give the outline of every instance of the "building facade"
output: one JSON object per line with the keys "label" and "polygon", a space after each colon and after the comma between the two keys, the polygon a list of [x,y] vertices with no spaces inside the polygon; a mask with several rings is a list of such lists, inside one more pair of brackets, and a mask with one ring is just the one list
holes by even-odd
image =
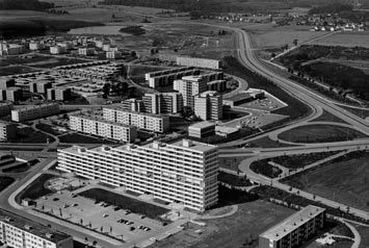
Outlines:
{"label": "building facade", "polygon": [[4,116],[10,114],[12,109],[13,109],[13,104],[9,102],[2,102],[4,103],[0,103],[0,116]]}
{"label": "building facade", "polygon": [[263,233],[259,237],[259,248],[287,248],[300,247],[307,241],[313,237],[317,232],[319,230],[323,229],[325,222],[326,217],[324,208],[316,207],[318,206],[309,205],[298,212],[294,214],[275,226]]}
{"label": "building facade", "polygon": [[48,103],[46,104],[37,105],[31,106],[27,106],[23,108],[17,109],[11,111],[11,117],[12,121],[19,122],[31,120],[44,117],[47,116],[56,114],[60,112],[59,104],[55,103]]}
{"label": "building facade", "polygon": [[134,112],[129,111],[125,110],[120,107],[116,107],[107,107],[103,108],[103,118],[108,121],[122,123],[127,125],[131,125],[137,127],[137,128],[160,133],[166,133],[169,129],[169,118],[168,116]]}
{"label": "building facade", "polygon": [[47,98],[48,100],[63,101],[69,100],[71,97],[71,95],[72,93],[70,88],[57,87],[59,88],[53,88],[47,89]]}
{"label": "building facade", "polygon": [[146,112],[156,114],[163,114],[161,113],[168,114],[173,114],[181,112],[183,107],[183,99],[181,94],[176,92],[169,92],[165,93],[147,93],[143,96],[142,100],[144,104]]}
{"label": "building facade", "polygon": [[189,137],[197,138],[200,139],[208,137],[215,135],[215,130],[216,126],[215,123],[204,121],[203,122],[197,123],[190,126],[189,125],[188,132]]}
{"label": "building facade", "polygon": [[215,91],[206,91],[194,97],[194,112],[196,116],[197,116],[203,120],[221,120],[223,117],[223,104],[222,95],[219,94]]}
{"label": "building facade", "polygon": [[104,120],[100,118],[90,116],[82,115],[71,115],[69,123],[71,129],[77,131],[107,138],[109,138],[129,143],[134,142],[137,136],[137,132],[136,127],[126,125],[121,123],[117,123]]}
{"label": "building facade", "polygon": [[203,58],[185,57],[177,57],[176,59],[177,65],[184,66],[191,66],[203,68],[215,69],[219,69],[221,68],[221,64],[219,60],[207,59]]}
{"label": "building facade", "polygon": [[23,216],[19,216],[4,210],[0,210],[0,242],[10,247],[17,248],[73,248],[73,238],[66,234],[51,229],[47,227],[26,219]]}
{"label": "building facade", "polygon": [[166,201],[179,203],[191,209],[198,211],[202,211],[216,204],[218,199],[218,182],[217,178],[219,169],[217,147],[201,143],[188,140],[184,140],[169,144],[155,142],[142,146],[137,146],[131,144],[114,148],[106,146],[90,149],[76,146],[58,151],[58,169],[66,172],[73,173],[89,179],[97,179],[108,184],[119,187],[124,187],[128,190],[140,193],[148,193],[159,199]]}
{"label": "building facade", "polygon": [[185,67],[183,68],[177,68],[166,70],[149,73],[145,73],[145,79],[148,83],[150,88],[156,88],[163,87],[171,85],[174,81],[180,79],[185,76],[195,75],[199,75],[201,72],[200,70],[193,67]]}
{"label": "building facade", "polygon": [[16,125],[13,124],[8,122],[2,121],[0,121],[0,141],[6,141],[12,138],[15,138],[16,136],[16,129],[17,131]]}

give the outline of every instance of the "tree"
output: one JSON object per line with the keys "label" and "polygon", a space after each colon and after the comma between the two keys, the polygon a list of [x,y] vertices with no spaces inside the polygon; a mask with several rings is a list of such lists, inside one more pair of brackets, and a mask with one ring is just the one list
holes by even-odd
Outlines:
{"label": "tree", "polygon": [[105,83],[103,87],[103,97],[106,98],[107,98],[107,95],[108,97],[110,93],[111,85],[110,83]]}
{"label": "tree", "polygon": [[294,39],[293,42],[294,46],[297,46],[298,44],[298,39]]}

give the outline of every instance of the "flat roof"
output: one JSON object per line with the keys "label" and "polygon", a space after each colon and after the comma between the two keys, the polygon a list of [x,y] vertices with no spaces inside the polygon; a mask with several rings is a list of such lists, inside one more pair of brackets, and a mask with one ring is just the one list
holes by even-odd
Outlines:
{"label": "flat roof", "polygon": [[277,241],[281,239],[285,236],[309,221],[310,220],[317,216],[325,211],[325,209],[323,208],[312,205],[308,205],[308,206],[304,208],[298,212],[292,215],[281,222],[260,235],[260,237],[262,237],[266,238],[270,240]]}
{"label": "flat roof", "polygon": [[205,128],[215,126],[216,124],[212,122],[207,121],[203,121],[203,122],[196,123],[192,125],[188,126],[191,128]]}
{"label": "flat roof", "polygon": [[13,226],[38,236],[42,238],[56,243],[57,242],[64,240],[68,238],[71,238],[71,236],[61,232],[42,225],[33,221],[18,215],[12,213],[2,209],[0,209],[0,221],[5,222],[3,223],[8,223]]}
{"label": "flat roof", "polygon": [[248,93],[242,93],[235,95],[228,98],[222,100],[229,101],[240,101],[245,99],[252,98],[252,96]]}
{"label": "flat roof", "polygon": [[121,104],[116,104],[112,105],[104,106],[103,109],[107,109],[118,110],[124,112],[135,114],[147,116],[158,118],[169,118],[169,116],[161,114],[160,115],[156,114],[141,112],[137,112],[125,109],[123,105]]}

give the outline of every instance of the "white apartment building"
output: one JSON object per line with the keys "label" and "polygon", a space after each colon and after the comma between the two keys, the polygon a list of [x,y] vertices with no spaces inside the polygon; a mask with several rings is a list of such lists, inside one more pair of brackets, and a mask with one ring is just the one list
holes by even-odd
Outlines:
{"label": "white apartment building", "polygon": [[29,44],[29,49],[33,51],[38,50],[40,50],[44,48],[45,46],[44,44],[38,41],[31,41]]}
{"label": "white apartment building", "polygon": [[9,44],[5,42],[1,41],[0,44],[0,56],[12,55],[16,55],[20,54],[24,52],[24,47],[23,45],[15,44]]}
{"label": "white apartment building", "polygon": [[215,91],[206,91],[194,97],[194,112],[196,116],[197,116],[203,120],[219,120],[223,118],[223,102],[222,95],[219,94]]}
{"label": "white apartment building", "polygon": [[23,108],[17,109],[11,111],[11,117],[12,121],[19,122],[31,120],[48,116],[56,114],[60,112],[59,104],[55,103],[48,103],[44,104],[31,106],[27,106]]}
{"label": "white apartment building", "polygon": [[56,46],[51,46],[50,49],[50,54],[53,54],[54,55],[66,53],[67,50],[66,47]]}
{"label": "white apartment building", "polygon": [[71,96],[71,90],[70,88],[58,87],[57,88],[53,88],[47,89],[47,98],[48,100],[63,101],[68,100]]}
{"label": "white apartment building", "polygon": [[146,112],[155,114],[168,113],[173,113],[173,114],[181,112],[183,107],[183,99],[181,94],[176,92],[168,92],[166,93],[147,93],[143,96],[142,100],[144,104]]}
{"label": "white apartment building", "polygon": [[145,79],[148,83],[151,88],[165,87],[171,84],[176,80],[180,79],[185,76],[195,75],[199,75],[201,72],[200,70],[193,67],[184,67],[182,68],[176,68],[148,73],[145,74]]}
{"label": "white apartment building", "polygon": [[106,58],[109,59],[118,59],[122,57],[122,53],[118,51],[107,51],[106,54]]}
{"label": "white apartment building", "polygon": [[118,187],[125,187],[125,189],[140,193],[140,194],[147,193],[159,199],[182,204],[186,207],[198,211],[202,211],[216,204],[218,199],[218,181],[217,177],[219,172],[218,155],[217,147],[189,140],[184,140],[169,144],[160,143],[156,141],[152,143],[142,146],[138,146],[130,144],[118,147],[101,146],[97,148],[87,149],[79,146],[58,150],[58,169],[67,172],[76,174],[85,178],[96,180]]}
{"label": "white apartment building", "polygon": [[15,138],[16,136],[16,129],[17,129],[15,124],[3,121],[0,121],[0,141],[7,141],[8,139]]}
{"label": "white apartment building", "polygon": [[80,55],[87,56],[94,55],[95,53],[95,48],[79,48],[78,50],[78,54]]}
{"label": "white apartment building", "polygon": [[103,137],[131,143],[134,142],[137,136],[137,132],[136,127],[114,122],[107,121],[97,117],[82,115],[70,115],[70,129],[81,132],[95,135]]}
{"label": "white apartment building", "polygon": [[177,64],[181,66],[191,66],[203,68],[216,69],[220,69],[221,65],[220,61],[218,60],[201,58],[187,57],[177,57],[176,60]]}
{"label": "white apartment building", "polygon": [[4,210],[0,210],[0,242],[3,243],[9,247],[18,248],[73,248],[73,238],[66,234],[51,229],[47,227],[30,220],[25,219],[23,216],[19,216]]}
{"label": "white apartment building", "polygon": [[137,127],[138,129],[142,129],[155,132],[164,133],[169,130],[169,117],[162,115],[157,115],[146,113],[141,113],[133,112],[125,110],[121,107],[117,106],[113,106],[111,107],[107,107],[103,108],[103,118],[108,121],[122,123],[127,125],[131,125]]}
{"label": "white apartment building", "polygon": [[174,83],[174,90],[177,91],[182,94],[183,100],[183,106],[185,106],[193,108],[194,106],[194,96],[199,94],[207,90],[207,84],[205,80],[204,80],[200,77],[194,76],[190,76],[188,77],[184,77],[180,80],[175,80]]}

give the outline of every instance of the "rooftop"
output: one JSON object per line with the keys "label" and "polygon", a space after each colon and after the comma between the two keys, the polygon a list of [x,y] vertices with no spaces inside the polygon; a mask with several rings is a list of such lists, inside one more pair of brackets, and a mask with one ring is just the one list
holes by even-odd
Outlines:
{"label": "rooftop", "polygon": [[230,101],[240,101],[245,99],[252,98],[252,96],[248,93],[242,93],[235,95],[225,99],[223,100]]}
{"label": "rooftop", "polygon": [[54,230],[35,222],[25,218],[22,216],[16,215],[5,210],[0,209],[0,221],[6,223],[8,223],[13,226],[43,238],[50,241],[54,242],[58,242],[64,240],[72,237],[64,233]]}
{"label": "rooftop", "polygon": [[215,126],[216,124],[212,122],[207,121],[203,121],[203,122],[196,123],[190,126],[190,128],[205,128]]}
{"label": "rooftop", "polygon": [[11,110],[14,111],[19,111],[19,112],[28,110],[32,109],[36,109],[49,106],[58,105],[60,104],[56,103],[43,103],[45,104],[35,105],[22,105],[22,108]]}
{"label": "rooftop", "polygon": [[169,116],[161,114],[156,114],[141,112],[137,112],[125,109],[123,105],[121,104],[113,104],[115,105],[104,106],[103,110],[104,109],[109,109],[116,110],[124,112],[136,114],[140,115],[149,116],[157,118],[169,118]]}
{"label": "rooftop", "polygon": [[102,116],[94,115],[87,115],[77,114],[73,114],[69,116],[72,117],[76,117],[84,119],[92,120],[104,123],[113,124],[111,125],[126,127],[135,127],[133,126],[127,125],[122,123],[114,122],[103,119],[103,117]]}
{"label": "rooftop", "polygon": [[294,230],[298,228],[313,218],[325,211],[325,209],[324,208],[316,207],[318,206],[309,205],[298,212],[294,214],[289,217],[260,235],[262,237],[267,238],[267,239],[276,241],[279,240]]}

